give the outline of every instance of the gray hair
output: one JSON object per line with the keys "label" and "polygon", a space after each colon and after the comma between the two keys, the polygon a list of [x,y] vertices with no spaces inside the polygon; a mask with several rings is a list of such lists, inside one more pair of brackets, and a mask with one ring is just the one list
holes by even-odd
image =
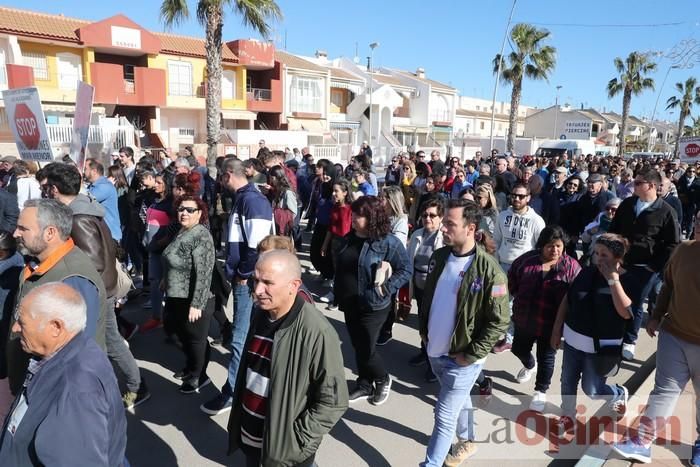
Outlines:
{"label": "gray hair", "polygon": [[87,306],[80,293],[65,283],[59,282],[48,282],[33,289],[23,298],[22,303],[30,302],[27,310],[34,319],[38,317],[42,320],[40,325],[42,329],[46,322],[52,319],[56,319],[62,321],[67,331],[76,333],[85,329],[87,320]]}
{"label": "gray hair", "polygon": [[241,178],[247,178],[245,172],[245,168],[241,160],[237,159],[229,159],[224,161],[223,168],[223,173],[229,173],[236,177]]}
{"label": "gray hair", "polygon": [[185,167],[189,169],[191,168],[191,166],[187,158],[185,157],[178,157],[175,161],[175,167]]}
{"label": "gray hair", "polygon": [[37,219],[39,227],[43,233],[48,226],[54,226],[58,230],[60,238],[65,241],[69,238],[72,228],[72,224],[73,212],[68,206],[56,200],[40,198],[41,199],[30,199],[24,202],[24,208],[37,208]]}

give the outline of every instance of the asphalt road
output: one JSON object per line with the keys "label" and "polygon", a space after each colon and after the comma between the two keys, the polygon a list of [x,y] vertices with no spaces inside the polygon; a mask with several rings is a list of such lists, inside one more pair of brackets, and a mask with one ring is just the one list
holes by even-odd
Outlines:
{"label": "asphalt road", "polygon": [[[376,407],[364,402],[354,404],[323,442],[317,454],[319,466],[415,466],[423,459],[433,424],[433,409],[439,385],[423,381],[424,368],[411,368],[406,361],[418,351],[419,339],[416,330],[415,308],[408,320],[395,325],[394,340],[379,349],[394,380],[390,398],[383,406]],[[151,399],[128,414],[128,457],[133,466],[186,466],[245,465],[240,453],[230,457],[226,456],[228,414],[210,418],[200,411],[198,406],[214,395],[214,385],[204,388],[201,394],[183,395],[178,392],[179,381],[172,377],[173,372],[181,368],[184,358],[180,350],[164,342],[164,332],[159,329],[146,334],[139,333],[129,343],[153,395]],[[565,446],[547,440],[547,432],[558,414],[561,352],[558,352],[556,368],[545,413],[540,416],[526,410],[534,387],[534,380],[520,385],[514,379],[521,366],[518,360],[510,353],[489,356],[484,370],[495,382],[494,396],[489,404],[475,412],[479,450],[467,465],[486,466],[520,466],[573,465],[583,450],[565,452]],[[646,336],[640,336],[636,362],[626,362],[614,381],[637,386],[648,372],[642,366],[655,350],[655,344]],[[341,338],[348,382],[354,380],[355,361],[341,313],[328,311],[319,304]],[[208,374],[219,387],[225,380],[228,351],[214,346]],[[146,296],[129,301],[124,315],[135,322],[146,321],[150,312],[141,308]],[[311,290],[321,295],[325,292],[315,276],[305,274],[304,281]],[[301,252],[302,265],[308,265],[307,254]],[[219,335],[213,323],[211,336]]]}

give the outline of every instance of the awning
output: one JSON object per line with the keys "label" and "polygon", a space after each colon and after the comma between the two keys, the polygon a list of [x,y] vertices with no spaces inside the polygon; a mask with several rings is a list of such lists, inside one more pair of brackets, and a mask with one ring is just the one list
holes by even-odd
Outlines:
{"label": "awning", "polygon": [[394,125],[393,129],[394,129],[395,132],[412,133],[418,133],[425,134],[429,133],[429,128],[425,127],[404,126],[400,125]]}
{"label": "awning", "polygon": [[360,122],[346,121],[340,121],[336,122],[330,122],[330,128],[333,129],[358,129],[360,126]]}
{"label": "awning", "polygon": [[[57,104],[46,103],[42,103],[42,108],[44,112],[54,112],[71,113],[71,114],[75,112],[75,105]],[[92,106],[92,113],[105,114],[105,108],[100,106]]]}
{"label": "awning", "polygon": [[244,120],[248,121],[257,119],[257,113],[255,112],[244,110],[221,110],[221,115],[224,120]]}
{"label": "awning", "polygon": [[356,94],[361,94],[363,90],[364,86],[363,85],[344,82],[342,81],[337,81],[332,78],[330,88],[346,89]]}
{"label": "awning", "polygon": [[309,133],[317,135],[321,135],[327,132],[327,131],[322,120],[314,119],[303,118],[293,117],[287,117],[288,126],[289,130],[294,131],[300,130],[309,132]]}
{"label": "awning", "polygon": [[448,126],[448,127],[437,126],[433,126],[432,128],[432,132],[435,133],[451,133],[452,131],[452,127]]}

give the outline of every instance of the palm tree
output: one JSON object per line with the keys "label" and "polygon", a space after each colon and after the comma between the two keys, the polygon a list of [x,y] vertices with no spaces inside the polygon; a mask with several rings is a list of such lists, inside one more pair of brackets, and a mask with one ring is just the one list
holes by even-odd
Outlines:
{"label": "palm tree", "polygon": [[536,80],[546,80],[556,65],[556,49],[548,45],[544,45],[544,41],[551,35],[547,29],[538,29],[530,24],[519,23],[514,26],[510,34],[511,39],[517,49],[505,56],[497,54],[493,61],[494,73],[498,73],[500,62],[504,61],[501,71],[501,80],[512,85],[512,89],[509,122],[509,129],[507,141],[507,150],[512,152],[517,129],[517,115],[522,93],[522,82],[524,77]]}
{"label": "palm tree", "polygon": [[692,125],[684,125],[682,136],[700,136],[700,116],[696,117],[691,117]]}
{"label": "palm tree", "polygon": [[632,95],[639,95],[643,91],[647,89],[654,89],[654,79],[644,76],[656,69],[656,64],[649,59],[648,55],[637,52],[631,52],[624,62],[620,57],[615,57],[614,64],[619,76],[610,80],[607,85],[608,98],[612,98],[621,92],[623,93],[623,104],[619,143],[619,155],[624,156],[625,133]]}
{"label": "palm tree", "polygon": [[[244,25],[252,28],[264,37],[268,37],[271,30],[269,22],[282,18],[281,10],[274,0],[198,0],[196,14],[198,20],[205,29],[206,71],[206,97],[207,143],[208,147],[207,156],[207,165],[210,176],[215,177],[216,171],[217,145],[219,141],[221,104],[222,54],[222,36],[224,13],[225,7],[231,7],[242,19]],[[189,9],[186,0],[163,0],[160,8],[161,18],[167,27],[177,24],[189,17]]]}
{"label": "palm tree", "polygon": [[[684,83],[676,83],[675,87],[681,96],[671,96],[667,101],[666,111],[673,108],[680,108],[678,131],[679,136],[684,134],[684,125],[686,117],[690,115],[693,104],[700,104],[700,86],[697,86],[697,80],[693,77],[688,77]],[[676,138],[675,149],[675,153],[678,154],[679,144],[679,138]],[[694,126],[697,122],[693,118]]]}

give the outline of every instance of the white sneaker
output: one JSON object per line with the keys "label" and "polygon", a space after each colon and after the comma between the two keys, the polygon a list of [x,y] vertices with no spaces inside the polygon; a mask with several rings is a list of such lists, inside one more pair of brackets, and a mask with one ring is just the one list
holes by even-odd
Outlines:
{"label": "white sneaker", "polygon": [[622,350],[622,358],[625,360],[630,361],[634,360],[635,346],[635,344],[623,343]]}
{"label": "white sneaker", "polygon": [[332,303],[334,300],[334,295],[332,291],[331,291],[319,298],[320,301],[324,303]]}
{"label": "white sneaker", "polygon": [[338,305],[333,303],[329,303],[326,308],[330,311],[336,311],[339,309]]}
{"label": "white sneaker", "polygon": [[535,391],[532,397],[531,403],[530,404],[529,409],[536,412],[543,412],[546,404],[546,394],[539,391]]}
{"label": "white sneaker", "polygon": [[534,374],[536,373],[537,369],[537,362],[534,367],[530,369],[528,369],[524,367],[519,371],[516,377],[517,382],[519,383],[523,383],[529,381]]}

